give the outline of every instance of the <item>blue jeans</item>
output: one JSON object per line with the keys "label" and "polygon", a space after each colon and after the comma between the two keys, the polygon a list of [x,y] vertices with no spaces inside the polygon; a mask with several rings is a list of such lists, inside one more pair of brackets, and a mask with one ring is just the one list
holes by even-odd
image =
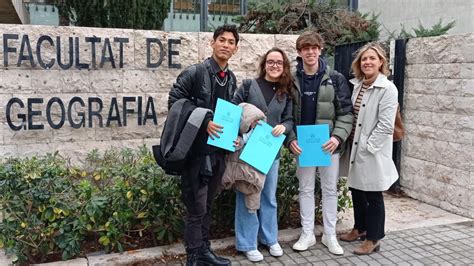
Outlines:
{"label": "blue jeans", "polygon": [[274,162],[266,177],[263,189],[261,193],[260,202],[260,209],[256,212],[253,213],[249,212],[245,205],[244,194],[238,191],[236,193],[235,227],[236,241],[236,249],[243,252],[257,249],[257,238],[260,243],[269,246],[278,243],[277,205],[276,194],[278,179],[279,159],[274,161]]}

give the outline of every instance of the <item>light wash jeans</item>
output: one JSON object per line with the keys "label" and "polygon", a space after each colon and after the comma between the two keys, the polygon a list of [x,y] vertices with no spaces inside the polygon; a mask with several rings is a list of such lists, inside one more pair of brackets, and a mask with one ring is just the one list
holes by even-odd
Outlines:
{"label": "light wash jeans", "polygon": [[[340,154],[339,153],[331,155],[331,166],[325,167],[319,167],[322,193],[322,206],[324,230],[324,235],[336,235],[337,210],[337,202],[338,198],[337,191],[337,184],[339,172],[339,160]],[[315,211],[315,202],[314,193],[315,187],[316,167],[297,167],[297,176],[299,180],[299,194],[300,214],[303,232],[314,233]]]}
{"label": "light wash jeans", "polygon": [[265,245],[270,246],[278,243],[277,205],[276,194],[278,179],[279,159],[274,161],[272,166],[267,174],[260,199],[260,209],[256,212],[253,213],[249,212],[245,205],[244,194],[238,191],[236,193],[235,227],[236,243],[236,250],[244,252],[258,249],[257,248],[257,237],[259,242]]}

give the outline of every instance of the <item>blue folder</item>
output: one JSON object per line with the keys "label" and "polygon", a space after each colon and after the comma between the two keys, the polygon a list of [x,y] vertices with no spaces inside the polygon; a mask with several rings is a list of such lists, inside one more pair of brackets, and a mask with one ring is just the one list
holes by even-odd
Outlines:
{"label": "blue folder", "polygon": [[320,125],[305,125],[297,126],[297,135],[298,145],[302,148],[302,152],[299,156],[299,167],[331,166],[331,155],[323,150],[322,145],[329,140],[329,125],[325,124]]}
{"label": "blue folder", "polygon": [[256,126],[249,138],[239,158],[255,168],[259,171],[266,175],[270,169],[276,157],[285,138],[283,134],[277,137],[274,137],[271,132],[273,128],[265,122],[261,122],[261,124]]}
{"label": "blue folder", "polygon": [[228,150],[234,152],[235,150],[233,143],[237,138],[240,125],[240,121],[242,110],[242,108],[229,102],[222,99],[218,98],[214,115],[213,122],[223,126],[222,132],[218,138],[214,136],[214,139],[208,138],[207,144],[211,145]]}

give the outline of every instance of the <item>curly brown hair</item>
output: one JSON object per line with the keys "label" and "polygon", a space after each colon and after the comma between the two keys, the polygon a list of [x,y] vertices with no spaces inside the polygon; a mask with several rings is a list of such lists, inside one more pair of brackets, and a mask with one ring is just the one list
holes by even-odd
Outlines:
{"label": "curly brown hair", "polygon": [[278,100],[282,100],[282,95],[287,94],[291,99],[293,96],[292,89],[294,80],[291,71],[290,66],[290,62],[285,52],[281,49],[277,47],[273,47],[264,54],[260,60],[258,72],[259,73],[259,77],[264,78],[265,76],[265,69],[267,57],[271,52],[277,52],[281,54],[283,58],[283,72],[278,81],[276,88],[276,92]]}

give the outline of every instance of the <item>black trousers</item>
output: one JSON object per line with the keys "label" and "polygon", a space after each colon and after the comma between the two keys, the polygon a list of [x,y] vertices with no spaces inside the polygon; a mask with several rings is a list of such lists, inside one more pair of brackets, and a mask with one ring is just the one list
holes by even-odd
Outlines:
{"label": "black trousers", "polygon": [[354,227],[356,229],[360,232],[367,232],[366,238],[373,241],[380,240],[385,236],[384,232],[385,216],[385,212],[383,196],[383,192],[363,191],[352,188],[350,188],[352,195],[354,215],[355,224]]}
{"label": "black trousers", "polygon": [[[186,208],[184,240],[187,253],[196,253],[204,246],[209,246],[209,231],[211,220],[211,214],[212,204],[223,175],[225,167],[224,153],[214,153],[213,156],[212,176],[203,176],[200,171],[204,157],[193,158],[189,163],[181,178],[182,199]],[[193,182],[198,182],[198,184],[193,184]]]}

